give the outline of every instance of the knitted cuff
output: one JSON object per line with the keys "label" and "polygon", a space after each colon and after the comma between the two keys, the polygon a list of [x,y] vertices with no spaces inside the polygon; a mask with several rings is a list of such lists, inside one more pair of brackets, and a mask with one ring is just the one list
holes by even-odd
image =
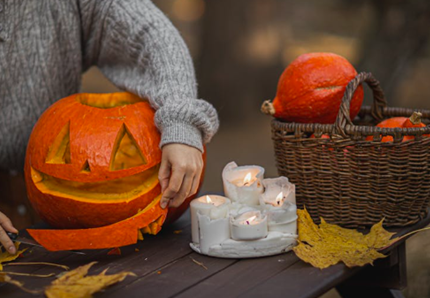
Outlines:
{"label": "knitted cuff", "polygon": [[177,123],[172,123],[168,126],[162,128],[162,135],[160,145],[160,149],[165,145],[172,143],[179,143],[188,145],[194,147],[198,149],[202,152],[204,151],[202,141],[202,134],[200,130],[194,126],[186,123],[176,122]]}

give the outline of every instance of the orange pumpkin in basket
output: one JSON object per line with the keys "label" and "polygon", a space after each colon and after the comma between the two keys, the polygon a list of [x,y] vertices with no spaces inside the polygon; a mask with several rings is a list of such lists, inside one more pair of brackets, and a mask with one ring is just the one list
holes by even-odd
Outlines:
{"label": "orange pumpkin in basket", "polygon": [[[426,125],[421,122],[422,114],[418,112],[414,112],[410,118],[404,117],[395,117],[384,120],[375,126],[385,128],[413,128],[426,127]],[[384,142],[393,142],[393,136],[384,136],[381,141]],[[402,142],[414,139],[414,136],[404,136]],[[373,136],[370,136],[365,139],[368,141],[373,141]],[[430,137],[428,134],[423,137]]]}
{"label": "orange pumpkin in basket", "polygon": [[[113,225],[132,228],[133,235],[148,223],[157,222],[157,229],[153,233],[158,232],[166,217],[167,210],[162,210],[158,203],[161,191],[158,179],[158,170],[161,159],[161,150],[159,149],[160,135],[154,123],[154,111],[147,101],[129,93],[114,93],[112,94],[78,94],[59,100],[43,113],[33,130],[28,144],[25,167],[25,175],[29,199],[41,218],[53,227],[78,231],[90,230],[96,234],[104,227],[105,235],[111,234],[105,228]],[[172,211],[171,218],[176,218],[186,209],[186,205]],[[68,230],[61,230],[66,236]]]}
{"label": "orange pumpkin in basket", "polygon": [[[344,58],[338,55],[330,53],[308,53],[300,56],[293,61],[285,70],[280,78],[276,96],[273,102],[267,101],[262,104],[262,111],[275,117],[289,122],[306,123],[315,123],[330,124],[335,122],[339,109],[341,101],[347,85],[358,74],[353,66]],[[363,99],[363,87],[360,85],[355,92],[351,101],[350,110],[351,119],[354,119],[361,107]]]}

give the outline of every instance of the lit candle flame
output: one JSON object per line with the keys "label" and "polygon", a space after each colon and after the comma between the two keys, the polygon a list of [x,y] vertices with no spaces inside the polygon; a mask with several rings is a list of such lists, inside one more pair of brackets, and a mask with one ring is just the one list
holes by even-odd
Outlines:
{"label": "lit candle flame", "polygon": [[276,201],[277,205],[281,205],[281,203],[283,199],[283,192],[280,192],[276,198]]}
{"label": "lit candle flame", "polygon": [[258,216],[253,216],[249,218],[246,220],[247,225],[251,225],[249,224],[252,223],[257,217]]}
{"label": "lit candle flame", "polygon": [[210,204],[214,203],[213,202],[207,194],[206,199],[206,203]]}
{"label": "lit candle flame", "polygon": [[250,184],[252,177],[251,173],[248,173],[245,177],[243,182],[243,186],[244,184],[245,186]]}

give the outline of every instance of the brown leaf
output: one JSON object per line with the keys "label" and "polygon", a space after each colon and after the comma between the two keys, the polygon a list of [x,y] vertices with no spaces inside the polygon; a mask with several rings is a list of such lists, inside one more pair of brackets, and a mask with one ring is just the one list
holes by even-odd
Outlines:
{"label": "brown leaf", "polygon": [[24,276],[35,277],[46,278],[50,277],[55,276],[55,273],[45,274],[35,274],[29,273],[11,272],[2,272],[5,274],[11,276]]}
{"label": "brown leaf", "polygon": [[382,227],[382,221],[374,225],[366,236],[355,230],[342,228],[336,225],[329,224],[322,218],[319,226],[314,223],[306,209],[304,210],[298,210],[298,229],[299,231],[298,244],[294,249],[297,256],[304,261],[318,268],[323,269],[342,261],[347,267],[362,266],[368,264],[372,264],[375,259],[387,257],[378,251],[392,243],[391,237],[395,234],[387,231]]}
{"label": "brown leaf", "polygon": [[196,264],[200,266],[206,270],[208,270],[208,269],[204,264],[204,263],[198,261],[191,257],[189,258]]}
{"label": "brown leaf", "polygon": [[16,263],[12,263],[4,264],[4,266],[26,266],[43,265],[55,267],[61,268],[65,270],[69,270],[70,268],[67,266],[53,263],[43,262],[20,262]]}
{"label": "brown leaf", "polygon": [[0,272],[0,283],[2,282],[11,284],[18,287],[26,292],[33,294],[37,294],[41,292],[40,291],[32,290],[25,288],[23,283],[16,280],[14,280],[4,272]]}
{"label": "brown leaf", "polygon": [[123,272],[111,275],[106,275],[106,270],[99,274],[100,275],[87,276],[88,271],[96,262],[91,263],[77,268],[63,275],[53,282],[45,291],[45,295],[49,298],[91,298],[93,294],[111,285],[121,281],[128,275],[135,276],[132,272]]}
{"label": "brown leaf", "polygon": [[9,262],[14,260],[18,258],[21,254],[27,250],[27,248],[24,249],[19,251],[18,250],[20,243],[18,242],[14,242],[15,245],[17,253],[13,255],[6,251],[4,253],[0,247],[0,271],[4,270],[3,269],[2,263]]}

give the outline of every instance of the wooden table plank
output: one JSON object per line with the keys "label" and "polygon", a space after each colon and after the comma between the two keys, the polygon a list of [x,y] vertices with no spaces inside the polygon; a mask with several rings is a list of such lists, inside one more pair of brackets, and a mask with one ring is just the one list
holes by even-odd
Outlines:
{"label": "wooden table plank", "polygon": [[[145,235],[145,240],[141,241],[137,244],[122,248],[121,247],[122,255],[107,255],[108,250],[100,250],[86,251],[87,255],[79,255],[68,252],[47,252],[42,249],[35,248],[33,253],[27,257],[17,260],[17,262],[38,261],[54,262],[74,268],[94,261],[98,262],[89,273],[94,274],[99,273],[109,267],[109,272],[114,273],[125,270],[134,272],[138,278],[129,277],[121,283],[112,287],[113,290],[118,287],[123,287],[134,280],[156,271],[170,263],[192,252],[188,244],[191,237],[191,231],[189,217],[185,217],[176,223],[164,229],[156,236]],[[46,266],[26,267],[17,266],[12,268],[14,272],[45,274],[53,272],[62,272]],[[42,279],[21,277],[16,279],[24,281],[26,286],[31,289],[40,288],[50,283],[55,278],[46,278]],[[0,290],[0,296],[7,295],[8,298],[28,297],[28,294],[21,291],[11,285],[5,284]],[[182,234],[175,234],[174,230],[182,230]],[[138,252],[134,251],[137,247]],[[178,249],[171,249],[174,247]]]}
{"label": "wooden table plank", "polygon": [[[287,296],[289,298],[318,297],[337,285],[346,280],[357,273],[365,267],[348,268],[343,264],[338,264],[322,270],[313,267],[309,264],[300,261],[265,282],[250,289],[237,297],[262,297],[269,294],[272,297],[283,297]],[[414,225],[403,228],[388,229],[399,234],[395,236],[401,236],[413,231],[427,226],[430,222],[430,212],[425,219]],[[385,251],[387,253],[401,243],[401,241]]]}
{"label": "wooden table plank", "polygon": [[358,267],[350,269],[342,264],[338,264],[322,270],[313,267],[297,259],[297,262],[290,267],[263,283],[247,290],[237,297],[261,297],[270,296],[271,298],[280,297],[296,298],[313,297],[318,297],[341,282],[349,278],[362,269]]}
{"label": "wooden table plank", "polygon": [[[300,261],[292,252],[277,256],[262,258],[241,260],[212,258],[194,253],[189,247],[191,236],[189,212],[175,225],[164,228],[158,236],[145,236],[145,240],[133,245],[121,249],[122,256],[107,256],[107,250],[90,251],[85,257],[68,252],[48,253],[35,248],[33,253],[16,261],[23,262],[31,260],[55,262],[68,265],[72,268],[94,261],[100,262],[89,273],[96,274],[109,267],[109,272],[114,273],[124,270],[135,272],[138,277],[128,277],[122,282],[109,288],[105,292],[97,294],[98,297],[114,298],[151,296],[156,297],[248,297],[259,297],[263,296],[280,297],[316,297],[354,275],[363,268],[348,269],[342,263],[322,271]],[[0,297],[17,298],[31,296],[10,285],[0,286]],[[62,271],[42,266],[30,267],[5,267],[18,272],[50,273]],[[25,281],[28,288],[39,288],[49,283],[54,279],[16,278]],[[396,230],[404,234],[411,230],[420,228],[430,223],[430,214],[426,219],[413,226]],[[194,263],[190,257],[203,263],[208,268],[207,270]],[[183,230],[180,234],[174,233],[175,230]],[[30,297],[44,297],[40,295]]]}
{"label": "wooden table plank", "polygon": [[216,298],[221,297],[225,298],[232,297],[237,297],[251,288],[271,278],[280,272],[285,270],[298,261],[293,252],[285,254],[276,256],[261,258],[241,260],[215,275],[208,278],[176,296],[174,297],[212,297]]}
{"label": "wooden table plank", "polygon": [[[238,260],[224,259],[217,259],[193,253],[185,256],[157,271],[136,280],[124,288],[114,291],[110,290],[104,297],[109,298],[123,298],[126,291],[127,298],[142,297],[143,288],[145,296],[152,297],[171,297],[198,283],[232,265]],[[193,262],[192,258],[202,263],[208,268],[206,269]]]}

